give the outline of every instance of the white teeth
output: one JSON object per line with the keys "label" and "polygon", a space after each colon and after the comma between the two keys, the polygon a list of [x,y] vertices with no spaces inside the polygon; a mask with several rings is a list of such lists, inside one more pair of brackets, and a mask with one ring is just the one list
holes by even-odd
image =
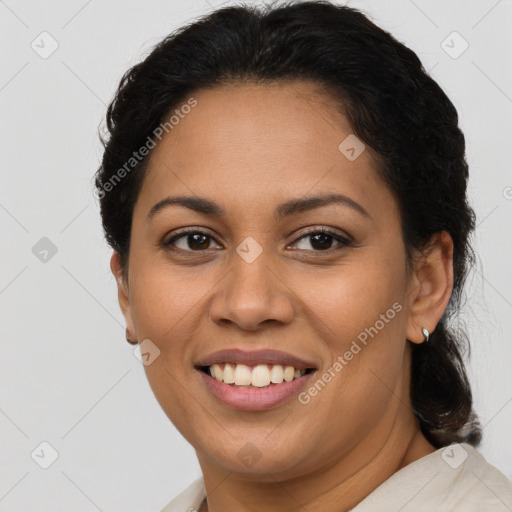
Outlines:
{"label": "white teeth", "polygon": [[284,380],[287,382],[289,382],[293,380],[295,375],[295,371],[293,366],[286,366],[285,370],[284,371]]}
{"label": "white teeth", "polygon": [[270,370],[268,364],[258,364],[251,369],[248,365],[225,363],[223,369],[220,364],[214,364],[209,367],[209,372],[212,377],[219,381],[229,384],[246,387],[251,386],[260,388],[269,386],[271,384],[279,384],[283,382],[290,382],[303,376],[307,371],[303,369],[296,369],[292,366],[273,365]]}
{"label": "white teeth", "polygon": [[223,378],[223,371],[218,364],[215,364],[211,366],[213,366],[214,376],[217,380],[222,380]]}
{"label": "white teeth", "polygon": [[[247,366],[242,364],[238,364],[235,369],[234,376],[234,383],[237,385],[251,385],[251,369]],[[222,379],[217,379],[220,380]]]}
{"label": "white teeth", "polygon": [[264,387],[270,385],[270,372],[267,365],[261,364],[254,367],[252,373],[252,379],[251,384],[256,387]]}
{"label": "white teeth", "polygon": [[270,378],[272,383],[278,384],[283,382],[284,372],[283,367],[280,365],[273,365],[272,369],[270,372]]}
{"label": "white teeth", "polygon": [[223,382],[227,384],[231,384],[235,383],[235,370],[232,364],[226,363],[224,367]]}

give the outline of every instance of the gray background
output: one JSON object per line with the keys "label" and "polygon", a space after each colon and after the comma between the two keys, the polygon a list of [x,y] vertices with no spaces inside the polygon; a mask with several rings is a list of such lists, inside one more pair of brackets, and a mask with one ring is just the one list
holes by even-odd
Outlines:
{"label": "gray background", "polygon": [[[0,511],[157,511],[200,473],[193,449],[178,434],[153,397],[141,364],[124,338],[124,321],[118,307],[115,282],[109,271],[110,250],[103,241],[97,203],[92,194],[92,178],[102,153],[97,131],[121,75],[171,30],[217,6],[232,2],[157,0],[146,2],[111,0],[34,1],[0,0],[1,65],[0,70],[0,131],[1,151],[0,230],[2,237],[0,256]],[[376,23],[410,46],[456,105],[467,141],[467,156],[471,171],[470,196],[478,217],[475,241],[480,260],[468,283],[468,299],[462,319],[470,332],[473,348],[469,369],[478,411],[485,426],[482,450],[487,459],[512,479],[512,444],[508,438],[512,421],[511,333],[512,327],[511,252],[512,180],[509,157],[512,111],[512,0],[350,1],[371,16]],[[31,46],[33,40],[39,52],[51,50],[52,38],[39,35],[45,30],[60,46],[45,60]],[[48,442],[60,455],[47,470],[39,465],[50,462],[51,450],[41,442]],[[463,39],[449,35],[456,30],[470,46],[461,54]],[[53,255],[48,243],[46,236],[58,251]]]}

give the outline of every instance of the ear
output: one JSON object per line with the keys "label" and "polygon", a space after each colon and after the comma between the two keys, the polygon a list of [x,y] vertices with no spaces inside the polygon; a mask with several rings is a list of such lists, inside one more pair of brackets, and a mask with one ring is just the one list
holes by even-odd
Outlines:
{"label": "ear", "polygon": [[126,322],[126,338],[132,341],[134,345],[138,343],[137,340],[136,332],[132,316],[130,300],[129,288],[122,270],[119,254],[114,250],[110,262],[110,267],[117,283],[119,305]]}
{"label": "ear", "polygon": [[433,236],[424,255],[420,257],[415,266],[409,290],[409,315],[407,331],[407,339],[412,342],[418,344],[425,340],[421,330],[424,326],[430,333],[434,331],[448,304],[453,288],[453,241],[448,232],[442,231]]}

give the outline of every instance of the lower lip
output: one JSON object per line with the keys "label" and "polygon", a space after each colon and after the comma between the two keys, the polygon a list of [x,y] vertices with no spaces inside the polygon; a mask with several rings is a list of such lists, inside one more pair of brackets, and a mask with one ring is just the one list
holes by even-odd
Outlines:
{"label": "lower lip", "polygon": [[241,388],[226,384],[208,375],[204,372],[200,370],[195,370],[200,373],[205,384],[215,397],[225,404],[237,409],[251,411],[271,409],[280,405],[299,393],[302,388],[307,384],[314,372],[306,374],[299,378],[289,382],[284,381],[279,384],[273,385],[268,388]]}

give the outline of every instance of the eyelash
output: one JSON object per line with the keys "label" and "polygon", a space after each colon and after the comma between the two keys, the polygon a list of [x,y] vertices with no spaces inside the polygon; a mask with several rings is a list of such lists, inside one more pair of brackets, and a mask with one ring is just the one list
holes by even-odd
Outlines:
{"label": "eyelash", "polygon": [[[296,243],[302,239],[319,233],[329,235],[339,242],[342,247],[336,247],[323,250],[316,250],[306,251],[324,254],[330,254],[342,249],[344,247],[349,247],[353,245],[353,240],[343,236],[324,227],[319,227],[305,233],[304,233],[292,243]],[[220,245],[217,240],[207,232],[192,228],[187,228],[177,233],[171,238],[161,244],[164,249],[171,250],[175,252],[190,253],[200,253],[204,251],[208,251],[210,249],[198,250],[185,250],[173,247],[173,243],[182,238],[188,235],[195,234],[205,235]]]}

